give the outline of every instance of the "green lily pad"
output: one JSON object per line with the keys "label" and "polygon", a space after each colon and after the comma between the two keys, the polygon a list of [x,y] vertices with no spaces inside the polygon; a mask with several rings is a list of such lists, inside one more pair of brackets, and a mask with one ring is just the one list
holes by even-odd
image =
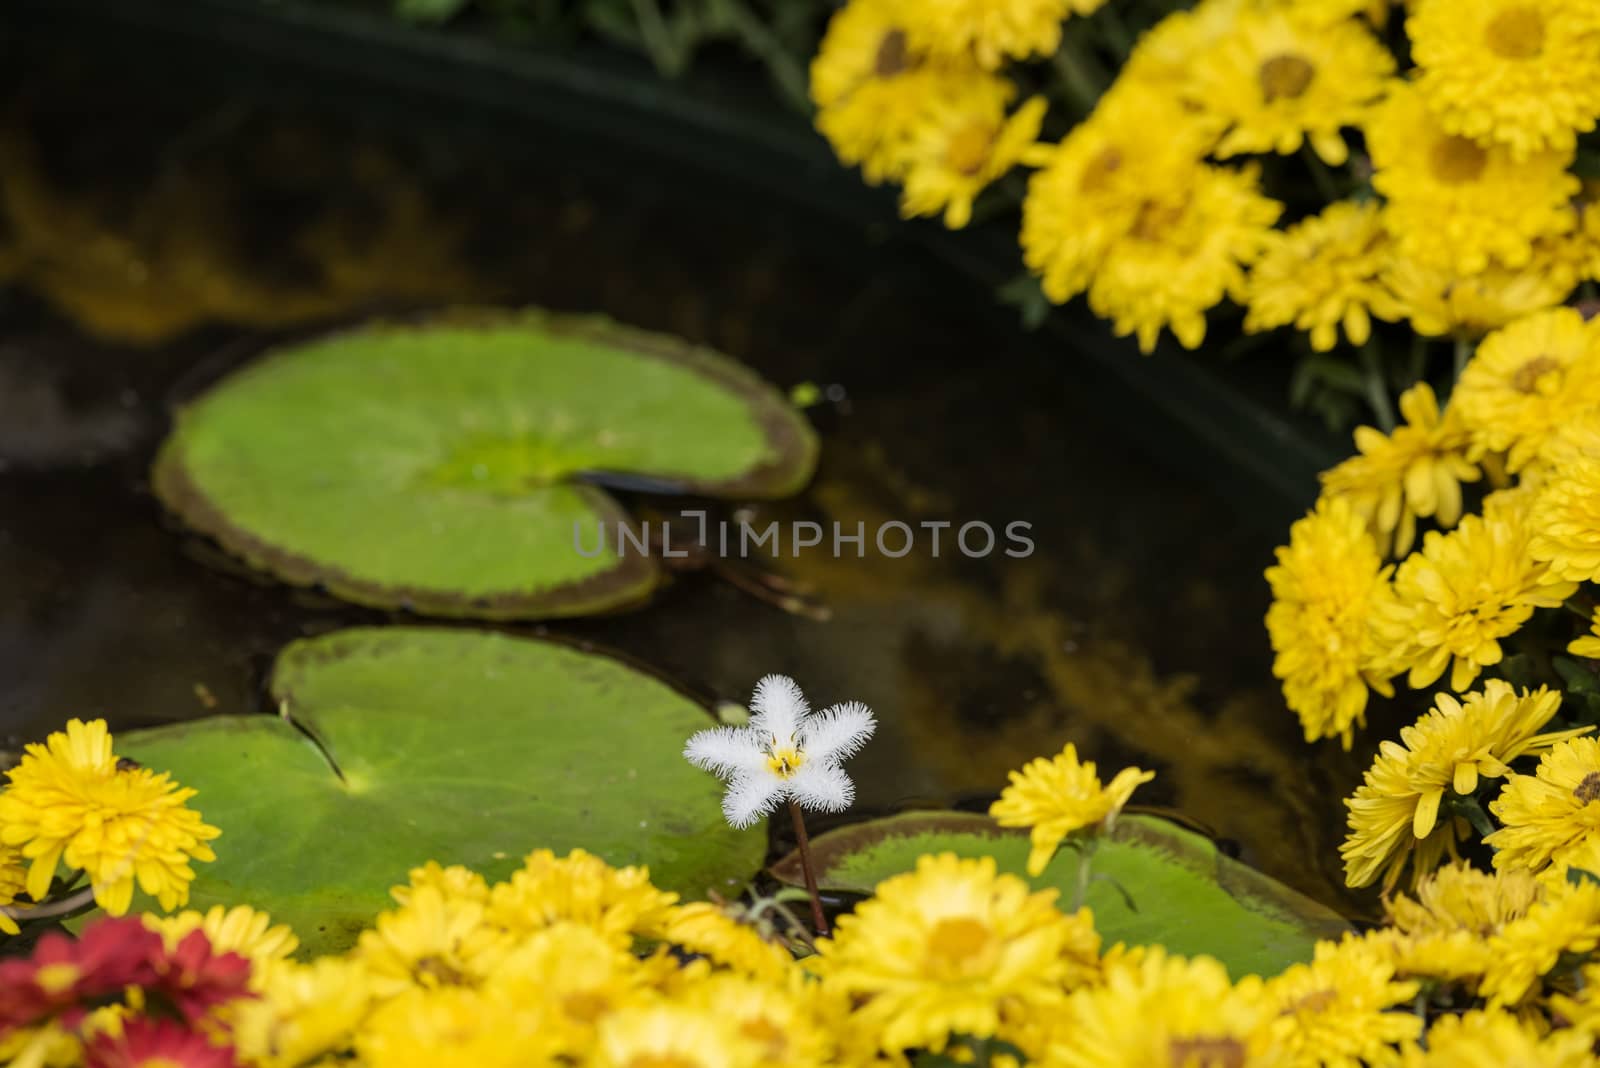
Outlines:
{"label": "green lily pad", "polygon": [[766,846],[761,832],[731,830],[720,812],[721,784],[681,759],[683,740],[709,722],[707,710],[664,684],[610,658],[554,643],[465,630],[397,627],[350,630],[294,643],[278,659],[270,688],[286,715],[221,716],[118,735],[118,751],[199,791],[192,805],[221,830],[214,863],[196,865],[193,905],[250,903],[293,925],[311,953],[341,949],[389,902],[386,890],[427,859],[468,865],[492,879],[503,878],[534,848],[584,848],[616,864],[647,864],[657,885],[699,898],[709,887],[727,893],[758,869]]}
{"label": "green lily pad", "polygon": [[766,498],[790,495],[804,486],[814,469],[818,442],[805,420],[774,388],[728,358],[674,339],[591,319],[531,312],[459,316],[425,325],[374,325],[283,348],[228,377],[182,411],[152,470],[154,490],[170,510],[244,560],[293,584],[320,586],[357,603],[451,617],[526,618],[576,615],[628,606],[646,598],[661,577],[656,562],[618,534],[628,516],[596,483],[651,487],[713,497]]}
{"label": "green lily pad", "polygon": [[[1245,974],[1274,975],[1292,963],[1310,959],[1317,939],[1337,939],[1350,928],[1335,912],[1222,854],[1209,839],[1159,818],[1125,814],[1092,858],[1092,880],[1086,898],[1105,943],[1160,944],[1181,955],[1211,955],[1224,963],[1236,978]],[[921,855],[951,852],[964,857],[994,856],[998,869],[1025,878],[1029,843],[1025,832],[1002,829],[984,814],[920,811],[844,827],[811,840],[820,886],[829,890],[868,893],[882,880],[914,869]],[[1061,906],[1068,908],[1076,889],[1078,854],[1062,849],[1033,886],[1059,889]],[[787,884],[803,884],[798,855],[792,853],[772,867],[772,873]]]}

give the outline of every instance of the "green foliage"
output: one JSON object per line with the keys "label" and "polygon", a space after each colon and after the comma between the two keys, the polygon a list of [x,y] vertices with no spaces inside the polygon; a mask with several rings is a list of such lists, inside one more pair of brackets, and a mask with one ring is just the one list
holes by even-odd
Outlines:
{"label": "green foliage", "polygon": [[386,890],[424,858],[467,865],[493,879],[505,878],[534,848],[585,849],[615,864],[646,864],[657,884],[698,898],[711,888],[730,895],[759,865],[765,846],[760,832],[730,830],[720,811],[721,785],[680,758],[684,738],[710,721],[705,710],[672,689],[613,660],[553,643],[464,630],[395,627],[349,630],[293,644],[278,659],[271,690],[285,715],[222,716],[119,735],[119,751],[198,790],[193,805],[224,832],[215,844],[216,862],[197,866],[193,905],[249,903],[294,926],[310,953],[345,948],[388,902]]}
{"label": "green foliage", "polygon": [[[1309,959],[1318,938],[1338,938],[1348,927],[1334,912],[1219,852],[1210,840],[1155,817],[1128,815],[1119,820],[1115,833],[1094,851],[1086,900],[1105,943],[1160,944],[1181,955],[1209,954],[1221,960],[1236,977],[1248,973],[1274,975],[1290,964]],[[993,856],[999,869],[1027,879],[1028,836],[1000,828],[986,816],[954,812],[911,813],[844,827],[811,841],[819,882],[824,889],[868,893],[883,879],[914,869],[918,856],[949,851],[964,857]],[[1059,890],[1061,906],[1069,909],[1078,880],[1079,852],[1063,848],[1033,885]],[[802,878],[797,855],[793,854],[772,866],[774,876],[796,885]]]}
{"label": "green foliage", "polygon": [[378,325],[285,348],[231,376],[183,411],[154,468],[153,483],[160,498],[188,522],[249,562],[295,584],[322,586],[354,602],[447,616],[518,618],[576,615],[633,604],[647,596],[660,577],[657,566],[638,548],[618,545],[627,516],[594,482],[640,482],[679,492],[713,496],[780,497],[802,488],[813,470],[818,443],[806,422],[775,389],[727,358],[666,338],[591,320],[528,313],[408,327]]}

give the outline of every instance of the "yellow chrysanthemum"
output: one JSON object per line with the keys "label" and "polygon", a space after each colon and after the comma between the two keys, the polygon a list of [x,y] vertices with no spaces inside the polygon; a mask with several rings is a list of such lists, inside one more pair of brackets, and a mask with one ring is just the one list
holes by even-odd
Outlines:
{"label": "yellow chrysanthemum", "polygon": [[1409,668],[1408,683],[1415,689],[1431,685],[1449,669],[1449,687],[1459,692],[1471,685],[1483,668],[1500,662],[1503,655],[1499,640],[1516,632],[1538,608],[1559,606],[1578,586],[1555,575],[1549,565],[1535,561],[1530,553],[1529,490],[1503,490],[1485,499],[1482,516],[1466,516],[1453,532],[1428,532],[1421,549],[1399,565],[1394,582],[1395,598],[1381,608],[1377,631]]}
{"label": "yellow chrysanthemum", "polygon": [[1530,908],[1525,915],[1513,921],[1489,939],[1490,964],[1479,990],[1492,1007],[1517,1005],[1537,985],[1538,979],[1555,968],[1565,954],[1586,954],[1600,945],[1600,885],[1588,881],[1546,887],[1544,897]]}
{"label": "yellow chrysanthemum", "polygon": [[1547,150],[1572,151],[1577,133],[1592,130],[1600,113],[1600,19],[1595,18],[1593,0],[1417,0],[1405,24],[1418,70],[1417,89],[1448,131],[1477,141],[1505,144],[1516,160]]}
{"label": "yellow chrysanthemum", "polygon": [[1188,959],[1168,955],[1160,946],[1152,946],[1139,958],[1107,972],[1104,983],[1082,988],[1070,996],[1060,1032],[1061,1040],[1051,1049],[1045,1062],[1055,1068],[1155,1068],[1221,1065],[1242,1068],[1284,1063],[1270,1047],[1268,1030],[1271,1008],[1262,995],[1260,980],[1252,975],[1232,985],[1222,964],[1208,957]]}
{"label": "yellow chrysanthemum", "polygon": [[340,957],[322,957],[309,964],[287,962],[272,966],[256,998],[242,1000],[233,1006],[230,1013],[233,1041],[245,1062],[260,1068],[296,1068],[347,1052],[374,999],[369,978],[360,964]]}
{"label": "yellow chrysanthemum", "polygon": [[83,1063],[83,1044],[80,1036],[56,1020],[35,1027],[15,1028],[0,1037],[0,1063],[10,1068],[75,1068]]}
{"label": "yellow chrysanthemum", "polygon": [[1275,655],[1272,673],[1282,681],[1286,703],[1299,716],[1307,742],[1337,736],[1348,750],[1354,725],[1363,724],[1369,688],[1387,696],[1393,692],[1387,680],[1394,673],[1375,639],[1372,626],[1378,606],[1388,597],[1387,573],[1367,526],[1345,499],[1323,499],[1311,514],[1292,525],[1289,545],[1276,550],[1277,564],[1265,571],[1274,598],[1265,620]]}
{"label": "yellow chrysanthemum", "polygon": [[1065,836],[1084,828],[1109,827],[1138,785],[1153,780],[1154,773],[1131,767],[1120,770],[1110,783],[1102,787],[1094,762],[1079,762],[1075,747],[1071,742],[1054,758],[1037,758],[1009,775],[1009,784],[988,812],[1003,827],[1030,827],[1031,849],[1026,868],[1032,877],[1042,874]]}
{"label": "yellow chrysanthemum", "polygon": [[1225,298],[1244,301],[1247,267],[1257,260],[1267,244],[1283,205],[1261,194],[1258,168],[1251,166],[1236,170],[1203,165],[1191,175],[1191,183],[1180,200],[1148,201],[1131,230],[1109,248],[1088,289],[1089,306],[1100,317],[1111,321],[1116,336],[1136,336],[1142,353],[1152,352],[1163,328],[1169,330],[1186,349],[1197,349],[1206,335],[1205,313]]}
{"label": "yellow chrysanthemum", "polygon": [[678,1003],[634,1006],[610,1015],[600,1023],[596,1054],[588,1063],[593,1068],[754,1068],[762,1064],[762,1045],[746,1040],[740,1033],[736,1021],[706,1008]]}
{"label": "yellow chrysanthemum", "polygon": [[1537,1024],[1506,1012],[1474,1010],[1461,1015],[1443,1014],[1437,1017],[1429,1028],[1424,1045],[1411,1044],[1405,1049],[1404,1068],[1592,1068],[1594,1062],[1587,1035],[1572,1031],[1547,1032]]}
{"label": "yellow chrysanthemum", "polygon": [[490,894],[487,882],[480,874],[460,865],[442,866],[431,860],[423,865],[410,870],[407,885],[391,887],[390,894],[397,904],[404,905],[408,903],[414,891],[423,886],[433,886],[444,898],[475,901],[481,904],[488,904]]}
{"label": "yellow chrysanthemum", "polygon": [[[1117,85],[1141,84],[1177,96],[1187,96],[1192,74],[1198,62],[1229,34],[1244,12],[1259,6],[1255,0],[1203,0],[1191,8],[1172,11],[1138,39],[1117,78]],[[1207,112],[1202,120],[1208,126],[1210,147],[1219,131],[1216,118]]]}
{"label": "yellow chrysanthemum", "polygon": [[1265,252],[1250,273],[1245,299],[1249,309],[1244,325],[1246,332],[1256,333],[1288,325],[1309,333],[1312,348],[1322,353],[1336,346],[1340,326],[1352,345],[1364,345],[1371,336],[1371,315],[1390,322],[1402,316],[1401,305],[1378,278],[1392,256],[1376,202],[1341,201],[1281,232],[1271,233]]}
{"label": "yellow chrysanthemum", "polygon": [[1386,902],[1389,927],[1368,935],[1368,941],[1394,964],[1397,976],[1423,978],[1437,982],[1465,984],[1471,996],[1490,965],[1488,939],[1509,923],[1521,917],[1539,899],[1540,887],[1532,874],[1523,870],[1483,872],[1456,862],[1418,879],[1413,898],[1400,893]]}
{"label": "yellow chrysanthemum", "polygon": [[1099,7],[1105,0],[918,0],[908,8],[907,31],[914,48],[951,60],[974,60],[986,70],[996,70],[1008,60],[1053,54],[1060,44],[1062,23],[1071,13],[1086,14]]}
{"label": "yellow chrysanthemum", "polygon": [[1288,8],[1299,16],[1322,25],[1327,25],[1358,17],[1365,17],[1369,22],[1382,26],[1392,0],[1256,0],[1270,8]]}
{"label": "yellow chrysanthemum", "polygon": [[1580,280],[1585,250],[1574,236],[1545,237],[1534,243],[1530,262],[1512,271],[1495,261],[1482,271],[1466,274],[1451,266],[1430,266],[1404,256],[1394,256],[1383,272],[1382,283],[1393,293],[1405,317],[1417,333],[1431,337],[1479,337],[1528,315],[1558,306],[1570,295]]}
{"label": "yellow chrysanthemum", "polygon": [[510,1005],[476,990],[454,987],[412,990],[375,1008],[357,1036],[356,1047],[361,1068],[522,1068],[549,1063],[547,1031],[535,1007]]}
{"label": "yellow chrysanthemum", "polygon": [[175,949],[188,934],[202,929],[215,953],[236,953],[252,961],[252,982],[259,980],[271,966],[292,956],[300,942],[288,925],[274,925],[267,913],[243,905],[229,908],[214,904],[205,914],[192,910],[165,917],[145,914],[142,919],[146,927],[162,935],[169,950]]}
{"label": "yellow chrysanthemum", "polygon": [[1553,433],[1585,411],[1600,405],[1600,327],[1587,323],[1575,309],[1559,308],[1528,316],[1485,338],[1463,371],[1450,400],[1480,451],[1509,451],[1508,470],[1518,472],[1537,457]]}
{"label": "yellow chrysanthemum", "polygon": [[1193,107],[1214,116],[1223,133],[1214,153],[1221,157],[1264,152],[1295,153],[1306,141],[1327,164],[1342,166],[1349,152],[1340,128],[1358,125],[1373,102],[1384,94],[1386,80],[1394,71],[1394,58],[1363,23],[1351,20],[1329,23],[1301,17],[1290,7],[1244,8],[1227,34],[1198,56],[1190,76],[1188,100]]}
{"label": "yellow chrysanthemum", "polygon": [[1003,1011],[1041,1012],[1058,1010],[1065,986],[1088,978],[1083,953],[1071,953],[1074,947],[1087,947],[1091,958],[1098,945],[1087,910],[1068,918],[1055,908],[1055,891],[1032,892],[1024,880],[996,872],[993,858],[965,859],[945,854],[920,858],[916,871],[881,882],[873,897],[839,920],[835,937],[819,941],[815,967],[829,991],[857,1000],[856,1021],[877,1036],[882,1050],[891,1053],[920,1047],[942,1051],[951,1033],[985,1037],[996,1035]]}
{"label": "yellow chrysanthemum", "polygon": [[772,984],[729,973],[719,973],[689,987],[680,999],[732,1023],[742,1038],[758,1047],[762,1064],[774,1066],[812,1066],[830,1063],[836,1041],[816,1012],[818,984],[803,981]]}
{"label": "yellow chrysanthemum", "polygon": [[1418,983],[1396,980],[1392,962],[1358,937],[1350,936],[1340,942],[1318,942],[1312,962],[1293,965],[1266,983],[1263,997],[1275,1012],[1270,1028],[1275,1050],[1291,1065],[1321,1065],[1330,1068],[1357,1068],[1388,1064],[1397,1060],[1393,1045],[1416,1038],[1421,1033],[1421,1021],[1409,1011],[1391,1012],[1417,995]]}
{"label": "yellow chrysanthemum", "polygon": [[414,986],[425,988],[477,985],[503,957],[509,948],[506,935],[486,922],[484,906],[476,901],[445,897],[435,886],[422,886],[413,890],[406,905],[379,915],[373,929],[362,932],[354,955],[369,974],[374,993],[387,998]]}
{"label": "yellow chrysanthemum", "polygon": [[1399,893],[1385,903],[1389,925],[1409,935],[1425,936],[1466,932],[1481,938],[1487,938],[1526,913],[1539,897],[1539,886],[1532,873],[1524,869],[1499,869],[1489,872],[1458,863],[1443,867],[1419,880],[1411,896]]}
{"label": "yellow chrysanthemum", "polygon": [[793,969],[793,959],[785,949],[764,939],[755,929],[732,918],[715,905],[707,902],[694,902],[672,908],[662,927],[661,939],[692,953],[701,955],[730,970],[770,983],[780,983]]}
{"label": "yellow chrysanthemum", "polygon": [[1460,519],[1462,503],[1461,482],[1477,482],[1482,472],[1467,457],[1470,436],[1452,408],[1441,415],[1433,390],[1427,382],[1419,382],[1400,396],[1399,405],[1404,422],[1388,436],[1373,427],[1359,426],[1353,434],[1358,453],[1322,475],[1324,495],[1348,499],[1354,509],[1373,529],[1381,546],[1398,556],[1407,553],[1414,541],[1416,518],[1433,518],[1441,527],[1453,527]]}
{"label": "yellow chrysanthemum", "polygon": [[1503,826],[1485,839],[1497,851],[1494,860],[1496,868],[1538,870],[1550,864],[1561,864],[1589,839],[1600,836],[1600,748],[1600,740],[1579,737],[1554,747],[1542,757],[1534,775],[1512,775],[1489,808]]}
{"label": "yellow chrysanthemum", "polygon": [[903,177],[902,215],[908,218],[941,214],[946,227],[958,229],[969,223],[974,200],[984,188],[1018,164],[1035,165],[1048,161],[1051,150],[1036,140],[1047,105],[1044,97],[1033,97],[1008,116],[1006,109],[1016,90],[1012,82],[999,76],[975,73],[941,80],[906,138],[904,166],[896,169]]}
{"label": "yellow chrysanthemum", "polygon": [[1518,161],[1502,146],[1485,147],[1441,127],[1414,86],[1395,83],[1387,100],[1374,109],[1365,129],[1374,165],[1373,186],[1388,199],[1383,217],[1402,254],[1428,265],[1473,274],[1488,268],[1492,258],[1513,269],[1530,263],[1536,239],[1570,232],[1576,220],[1570,202],[1579,185],[1566,169],[1571,153],[1540,153]]}
{"label": "yellow chrysanthemum", "polygon": [[1408,857],[1415,854],[1417,875],[1428,873],[1456,843],[1456,820],[1440,820],[1440,807],[1448,791],[1467,796],[1476,791],[1480,779],[1506,776],[1513,760],[1544,751],[1580,732],[1537,733],[1559,710],[1561,694],[1544,688],[1518,694],[1502,680],[1489,680],[1482,691],[1467,695],[1463,703],[1444,693],[1436,695],[1435,707],[1401,732],[1401,743],[1385,740],[1363,783],[1346,803],[1350,833],[1341,849],[1349,886],[1366,886],[1383,874],[1386,887],[1393,885]]}
{"label": "yellow chrysanthemum", "polygon": [[1548,563],[1553,574],[1574,581],[1594,581],[1600,578],[1600,456],[1576,456],[1557,465],[1547,474],[1533,505],[1530,521],[1536,532],[1530,543],[1530,552],[1534,559]]}
{"label": "yellow chrysanthemum", "polygon": [[810,69],[810,94],[818,109],[816,124],[843,163],[862,166],[864,177],[873,184],[900,177],[905,163],[904,144],[938,78],[910,49],[904,27],[903,6],[895,0],[853,0],[833,15]]}
{"label": "yellow chrysanthemum", "polygon": [[43,900],[60,862],[88,873],[97,903],[113,916],[127,913],[136,884],[168,911],[185,903],[194,874],[190,861],[215,859],[206,843],[221,832],[203,823],[199,813],[184,806],[196,791],[178,786],[167,776],[140,767],[119,768],[104,720],[85,723],[73,718],[65,731],[52,734],[45,744],[30,744],[20,764],[8,773],[11,785],[0,796],[0,843],[16,847],[30,863],[26,890],[36,900]]}
{"label": "yellow chrysanthemum", "polygon": [[1146,215],[1183,202],[1206,147],[1207,135],[1169,92],[1121,80],[1099,103],[1090,118],[1080,124],[1052,151],[1044,167],[1031,177],[1023,206],[1021,241],[1027,266],[1038,276],[1048,299],[1059,304],[1086,290],[1112,247],[1136,229]]}
{"label": "yellow chrysanthemum", "polygon": [[[25,891],[27,868],[20,853],[14,848],[0,843],[0,909],[13,904]],[[15,920],[4,912],[0,912],[0,933],[19,934],[19,928]]]}
{"label": "yellow chrysanthemum", "polygon": [[574,849],[566,858],[558,858],[549,850],[535,850],[510,880],[493,886],[487,916],[489,922],[513,934],[526,934],[561,920],[570,920],[594,927],[626,948],[634,937],[659,937],[677,896],[658,889],[650,883],[648,869],[635,867],[614,868],[582,849]]}
{"label": "yellow chrysanthemum", "polygon": [[[484,982],[484,990],[511,1004],[540,1006],[550,1048],[559,1055],[580,1058],[589,1052],[598,1020],[641,997],[659,979],[660,967],[646,965],[597,930],[567,920],[534,933],[494,965]],[[653,959],[671,966],[667,957]]]}

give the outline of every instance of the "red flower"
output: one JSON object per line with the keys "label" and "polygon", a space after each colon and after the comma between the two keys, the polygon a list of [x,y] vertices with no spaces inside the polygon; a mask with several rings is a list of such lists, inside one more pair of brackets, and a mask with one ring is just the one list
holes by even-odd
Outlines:
{"label": "red flower", "polygon": [[0,961],[0,1036],[58,1014],[64,1015],[69,1026],[75,1024],[88,1002],[121,992],[127,986],[147,986],[157,978],[153,962],[163,951],[160,936],[146,929],[138,918],[105,919],[90,925],[76,941],[56,932],[44,935],[29,958]]}
{"label": "red flower", "polygon": [[121,1036],[116,1036],[103,1032],[95,1036],[85,1047],[85,1068],[188,1068],[237,1068],[232,1046],[215,1046],[206,1037],[174,1021],[151,1019],[147,1017],[129,1017],[123,1023]]}
{"label": "red flower", "polygon": [[250,994],[247,989],[251,969],[248,959],[236,953],[215,954],[204,931],[196,929],[185,936],[173,952],[159,957],[155,962],[153,989],[166,997],[177,1011],[191,1023],[201,1018],[213,1007]]}

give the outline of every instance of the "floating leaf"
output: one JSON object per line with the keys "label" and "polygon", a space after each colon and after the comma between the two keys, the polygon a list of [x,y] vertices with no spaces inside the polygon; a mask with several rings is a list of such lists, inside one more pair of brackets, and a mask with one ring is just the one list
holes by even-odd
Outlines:
{"label": "floating leaf", "polygon": [[[1349,926],[1334,912],[1221,853],[1209,839],[1152,816],[1123,815],[1113,835],[1095,853],[1087,899],[1105,943],[1160,944],[1183,955],[1209,954],[1226,964],[1235,977],[1249,973],[1272,975],[1295,961],[1309,960],[1317,939],[1338,938]],[[820,886],[828,890],[870,893],[881,880],[914,869],[920,855],[951,852],[964,857],[994,856],[999,869],[1026,878],[1027,834],[1000,828],[988,816],[958,812],[909,813],[845,827],[811,840]],[[1063,848],[1033,885],[1059,889],[1062,907],[1069,907],[1077,886],[1078,854]],[[797,854],[791,854],[773,866],[773,875],[797,886],[803,881]]]}
{"label": "floating leaf", "polygon": [[377,325],[284,348],[229,377],[184,410],[154,465],[153,487],[168,507],[235,554],[293,584],[318,585],[355,602],[454,617],[517,618],[583,614],[623,606],[645,598],[660,578],[656,563],[618,537],[627,516],[597,484],[714,496],[779,497],[801,489],[814,469],[817,445],[810,427],[779,393],[736,362],[679,341],[588,319],[528,313],[448,320],[425,326]]}
{"label": "floating leaf", "polygon": [[691,767],[680,755],[684,739],[709,721],[705,709],[665,685],[613,659],[548,642],[450,628],[354,629],[292,644],[279,656],[271,691],[288,715],[222,716],[119,735],[119,751],[199,791],[193,805],[224,834],[215,842],[216,862],[197,865],[194,905],[250,903],[293,925],[312,952],[341,948],[388,903],[386,890],[427,859],[469,865],[492,879],[506,876],[534,848],[584,848],[616,864],[648,864],[656,884],[698,897],[710,887],[726,893],[758,869],[765,848],[762,834],[730,830],[720,812],[721,783]]}

